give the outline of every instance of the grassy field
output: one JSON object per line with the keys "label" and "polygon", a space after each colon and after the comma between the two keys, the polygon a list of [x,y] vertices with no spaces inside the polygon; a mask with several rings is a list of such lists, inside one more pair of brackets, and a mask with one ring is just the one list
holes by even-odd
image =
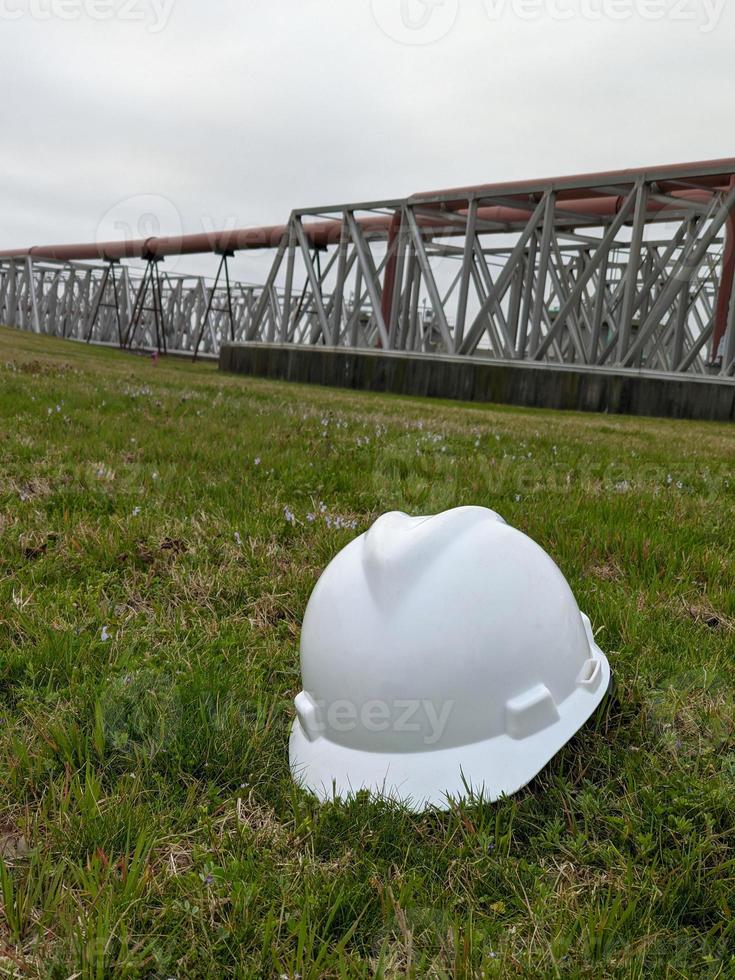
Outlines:
{"label": "grassy field", "polygon": [[[214,366],[145,359],[2,330],[0,334],[0,976],[286,977],[735,977],[735,428],[715,425],[475,407],[286,385],[218,374]],[[490,505],[546,548],[565,572],[613,665],[616,686],[597,716],[529,787],[510,800],[418,816],[367,799],[322,807],[291,786],[286,739],[299,682],[298,646],[301,617],[313,585],[330,558],[385,510],[432,513],[463,504]]]}

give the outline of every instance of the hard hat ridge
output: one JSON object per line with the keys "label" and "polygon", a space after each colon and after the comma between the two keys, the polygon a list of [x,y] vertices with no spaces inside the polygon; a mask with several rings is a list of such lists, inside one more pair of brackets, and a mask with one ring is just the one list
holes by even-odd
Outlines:
{"label": "hard hat ridge", "polygon": [[396,598],[396,586],[400,595],[405,587],[417,585],[422,576],[434,562],[439,561],[450,547],[457,547],[463,535],[470,533],[490,518],[505,523],[502,517],[487,509],[478,507],[462,507],[434,517],[411,517],[401,512],[391,512],[380,517],[364,536],[363,561],[368,584],[378,602]]}

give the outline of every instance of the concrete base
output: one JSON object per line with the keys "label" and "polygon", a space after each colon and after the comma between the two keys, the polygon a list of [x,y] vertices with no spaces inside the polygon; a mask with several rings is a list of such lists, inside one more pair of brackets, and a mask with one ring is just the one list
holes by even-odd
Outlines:
{"label": "concrete base", "polygon": [[564,366],[377,351],[254,343],[222,346],[219,369],[273,379],[398,394],[506,404],[531,407],[703,420],[735,421],[735,379],[658,374],[631,370]]}

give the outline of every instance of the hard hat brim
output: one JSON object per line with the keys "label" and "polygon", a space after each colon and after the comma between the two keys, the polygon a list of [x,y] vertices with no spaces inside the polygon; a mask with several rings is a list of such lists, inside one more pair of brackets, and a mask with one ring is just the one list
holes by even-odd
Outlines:
{"label": "hard hat brim", "polygon": [[424,752],[398,753],[377,753],[347,748],[324,737],[309,740],[297,719],[293,726],[290,741],[290,762],[293,778],[322,801],[345,800],[366,789],[373,796],[399,803],[416,812],[432,807],[449,809],[453,801],[470,797],[491,802],[518,792],[534,778],[589,719],[603,700],[610,684],[610,666],[603,652],[592,642],[591,652],[594,659],[599,660],[602,673],[601,682],[594,692],[578,687],[559,707],[559,717],[556,722],[533,735],[518,740],[504,734],[473,744]]}

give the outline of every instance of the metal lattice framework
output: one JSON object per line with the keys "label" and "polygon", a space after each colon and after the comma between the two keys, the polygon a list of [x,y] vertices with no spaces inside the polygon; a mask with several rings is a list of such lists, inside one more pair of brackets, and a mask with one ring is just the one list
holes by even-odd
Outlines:
{"label": "metal lattice framework", "polygon": [[[0,321],[45,333],[131,346],[216,354],[223,340],[369,348],[421,353],[718,376],[735,375],[735,160],[673,167],[459,189],[402,199],[294,211],[286,226],[180,239],[29,250],[0,257]],[[270,247],[275,255],[265,283],[257,288],[230,281],[228,261],[237,251]],[[213,251],[221,256],[216,281],[164,273],[159,266],[165,255]],[[148,260],[142,271],[118,264],[130,256]]]}
{"label": "metal lattice framework", "polygon": [[156,262],[142,270],[113,263],[96,265],[28,258],[21,260],[0,261],[0,321],[34,332],[59,337],[131,348],[218,356],[222,342],[244,340],[262,289],[236,282],[222,285],[220,275],[213,283],[200,276],[169,274],[160,271]]}

